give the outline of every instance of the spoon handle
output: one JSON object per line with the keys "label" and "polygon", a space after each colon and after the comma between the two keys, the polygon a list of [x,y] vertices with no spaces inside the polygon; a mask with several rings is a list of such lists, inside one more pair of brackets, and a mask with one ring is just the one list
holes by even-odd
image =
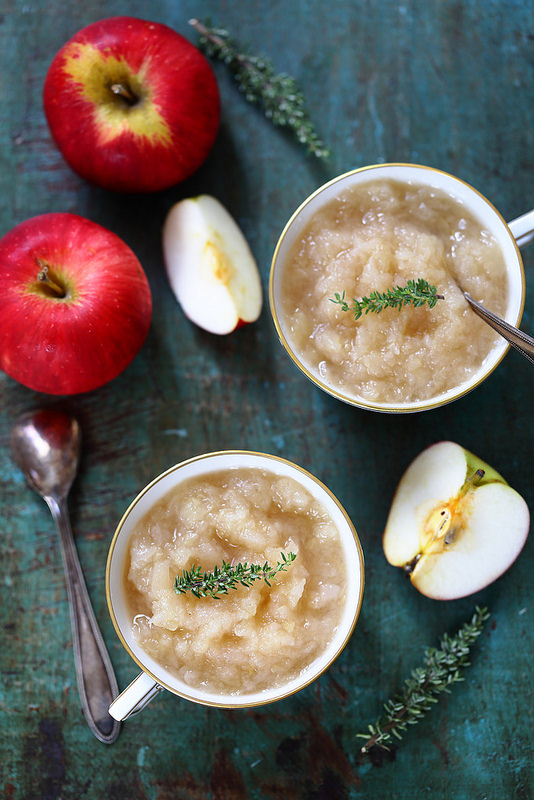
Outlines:
{"label": "spoon handle", "polygon": [[483,319],[495,330],[499,333],[517,350],[530,361],[534,364],[534,339],[505,321],[486,308],[471,297],[465,290],[463,293],[466,299],[475,313]]}
{"label": "spoon handle", "polygon": [[118,686],[110,659],[91,605],[73,537],[65,498],[44,497],[55,521],[60,537],[71,621],[75,667],[78,686],[83,712],[91,730],[101,742],[110,743],[116,741],[121,725],[109,715],[108,709],[113,700],[118,694]]}

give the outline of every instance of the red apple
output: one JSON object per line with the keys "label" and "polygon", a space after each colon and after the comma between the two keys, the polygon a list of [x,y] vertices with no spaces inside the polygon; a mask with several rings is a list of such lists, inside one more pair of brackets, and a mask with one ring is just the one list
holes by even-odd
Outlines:
{"label": "red apple", "polygon": [[16,226],[0,240],[0,367],[15,380],[36,391],[59,395],[80,393],[95,389],[118,375],[132,360],[145,340],[150,325],[152,305],[148,281],[136,256],[119,237],[94,222],[69,213],[51,213],[32,218]]}
{"label": "red apple", "polygon": [[71,168],[87,180],[104,188],[124,192],[149,192],[168,188],[190,176],[204,162],[216,138],[220,114],[219,92],[213,70],[204,56],[189,41],[167,26],[130,17],[111,17],[94,23],[79,31],[59,51],[49,67],[44,86],[44,108],[53,138]]}

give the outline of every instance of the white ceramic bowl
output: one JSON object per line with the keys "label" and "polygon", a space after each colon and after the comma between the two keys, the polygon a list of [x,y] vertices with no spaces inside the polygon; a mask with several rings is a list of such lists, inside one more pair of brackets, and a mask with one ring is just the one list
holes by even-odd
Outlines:
{"label": "white ceramic bowl", "polygon": [[[266,454],[243,451],[222,451],[198,456],[176,465],[152,481],[134,500],[121,519],[110,546],[106,571],[106,591],[109,611],[118,636],[131,657],[143,671],[110,707],[110,713],[117,719],[124,719],[140,709],[163,687],[180,697],[206,705],[222,707],[247,707],[269,703],[286,697],[302,689],[322,674],[340,654],[351,636],[361,608],[364,583],[364,561],[361,546],[353,524],[337,499],[323,484],[304,469],[284,459]],[[130,536],[134,528],[151,507],[173,488],[189,478],[212,472],[237,467],[255,467],[277,475],[289,476],[306,488],[325,508],[339,531],[350,577],[341,621],[327,649],[298,676],[283,686],[252,694],[214,694],[185,684],[143,651],[134,638],[123,586],[124,568]]]}
{"label": "white ceramic bowl", "polygon": [[504,317],[511,325],[518,326],[522,315],[525,297],[525,279],[523,265],[517,243],[534,225],[530,215],[508,224],[492,204],[480,193],[462,180],[434,168],[411,164],[379,164],[355,170],[339,176],[320,187],[301,204],[286,224],[276,246],[271,266],[269,295],[272,317],[281,342],[292,360],[315,385],[331,395],[351,405],[374,411],[398,413],[422,411],[438,407],[457,399],[475,388],[490,375],[503,358],[510,345],[503,339],[499,339],[479,369],[465,382],[443,393],[426,400],[402,403],[373,402],[347,395],[322,379],[320,375],[302,361],[291,340],[281,308],[282,278],[283,266],[294,244],[317,211],[348,188],[377,179],[385,179],[424,185],[443,191],[467,208],[495,237],[503,253],[509,282],[508,303]]}

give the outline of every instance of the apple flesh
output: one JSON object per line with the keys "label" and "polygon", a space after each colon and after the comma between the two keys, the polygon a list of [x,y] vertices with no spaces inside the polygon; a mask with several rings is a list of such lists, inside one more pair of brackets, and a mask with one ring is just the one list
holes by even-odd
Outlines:
{"label": "apple flesh", "polygon": [[393,500],[383,536],[383,549],[388,562],[405,570],[416,588],[423,594],[434,599],[451,600],[472,594],[499,578],[514,562],[524,545],[529,531],[529,510],[523,498],[492,468],[456,443],[444,441],[430,446],[417,456],[402,477]]}
{"label": "apple flesh", "polygon": [[61,395],[80,393],[95,389],[118,375],[132,360],[143,344],[150,326],[152,303],[147,278],[136,256],[118,236],[90,220],[68,213],[51,213],[32,218],[16,226],[0,240],[0,367],[15,380],[38,392]]}
{"label": "apple flesh", "polygon": [[197,325],[212,333],[227,334],[245,324],[253,322],[260,316],[262,305],[262,289],[258,267],[247,242],[236,222],[220,202],[207,194],[183,200],[173,206],[166,217],[163,230],[163,249],[166,268],[171,287],[186,316]]}
{"label": "apple flesh", "polygon": [[131,17],[111,17],[94,23],[77,32],[59,51],[49,67],[44,84],[43,99],[45,113],[54,140],[70,167],[85,179],[107,189],[123,192],[149,192],[167,188],[185,179],[201,166],[214,144],[219,124],[220,110],[219,92],[214,74],[206,58],[190,42],[168,26]]}

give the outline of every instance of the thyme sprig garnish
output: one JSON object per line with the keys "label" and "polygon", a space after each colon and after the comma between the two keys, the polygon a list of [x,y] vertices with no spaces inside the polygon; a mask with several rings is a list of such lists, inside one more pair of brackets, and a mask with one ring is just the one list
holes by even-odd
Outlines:
{"label": "thyme sprig garnish", "polygon": [[427,304],[429,308],[433,308],[439,299],[444,299],[443,295],[437,293],[437,288],[423,279],[416,280],[408,280],[405,287],[397,286],[384,292],[374,291],[368,296],[364,296],[361,300],[353,299],[351,305],[345,300],[345,291],[341,294],[336,292],[333,298],[329,298],[332,303],[340,305],[343,311],[352,311],[355,320],[359,320],[362,315],[371,312],[379,313],[388,307],[400,310],[405,306],[410,305],[417,307]]}
{"label": "thyme sprig garnish", "polygon": [[218,27],[210,27],[209,22],[203,23],[196,19],[188,21],[200,35],[199,48],[209,57],[218,59],[227,65],[240,90],[249,102],[262,108],[265,115],[276,126],[289,128],[301,144],[305,145],[309,153],[325,161],[331,153],[318,136],[313,125],[306,112],[304,97],[293,77],[284,73],[277,74],[270,60],[262,56],[254,56],[239,48],[226,29]]}
{"label": "thyme sprig garnish", "polygon": [[423,666],[412,671],[410,678],[406,680],[402,692],[384,705],[384,712],[374,724],[368,726],[367,732],[356,735],[366,740],[360,751],[367,753],[372,747],[377,746],[387,750],[394,737],[400,740],[407,727],[418,722],[421,718],[437,701],[436,695],[442,692],[450,692],[450,687],[453,683],[463,680],[461,670],[469,664],[468,658],[471,647],[483,630],[484,624],[490,615],[487,609],[477,606],[472,618],[462,626],[454,636],[444,635],[440,642],[440,649],[428,648],[425,651]]}
{"label": "thyme sprig garnish", "polygon": [[270,587],[270,581],[280,572],[286,570],[288,565],[295,560],[296,555],[292,553],[285,554],[281,552],[281,561],[277,562],[276,566],[271,566],[267,561],[263,564],[249,564],[245,562],[240,562],[234,565],[222,560],[222,566],[215,565],[212,572],[203,572],[200,566],[193,565],[190,571],[183,570],[181,576],[177,574],[174,585],[174,589],[177,594],[183,594],[189,591],[197,598],[208,597],[219,599],[218,595],[227,594],[229,589],[237,589],[239,585],[249,587],[257,580],[262,580]]}

